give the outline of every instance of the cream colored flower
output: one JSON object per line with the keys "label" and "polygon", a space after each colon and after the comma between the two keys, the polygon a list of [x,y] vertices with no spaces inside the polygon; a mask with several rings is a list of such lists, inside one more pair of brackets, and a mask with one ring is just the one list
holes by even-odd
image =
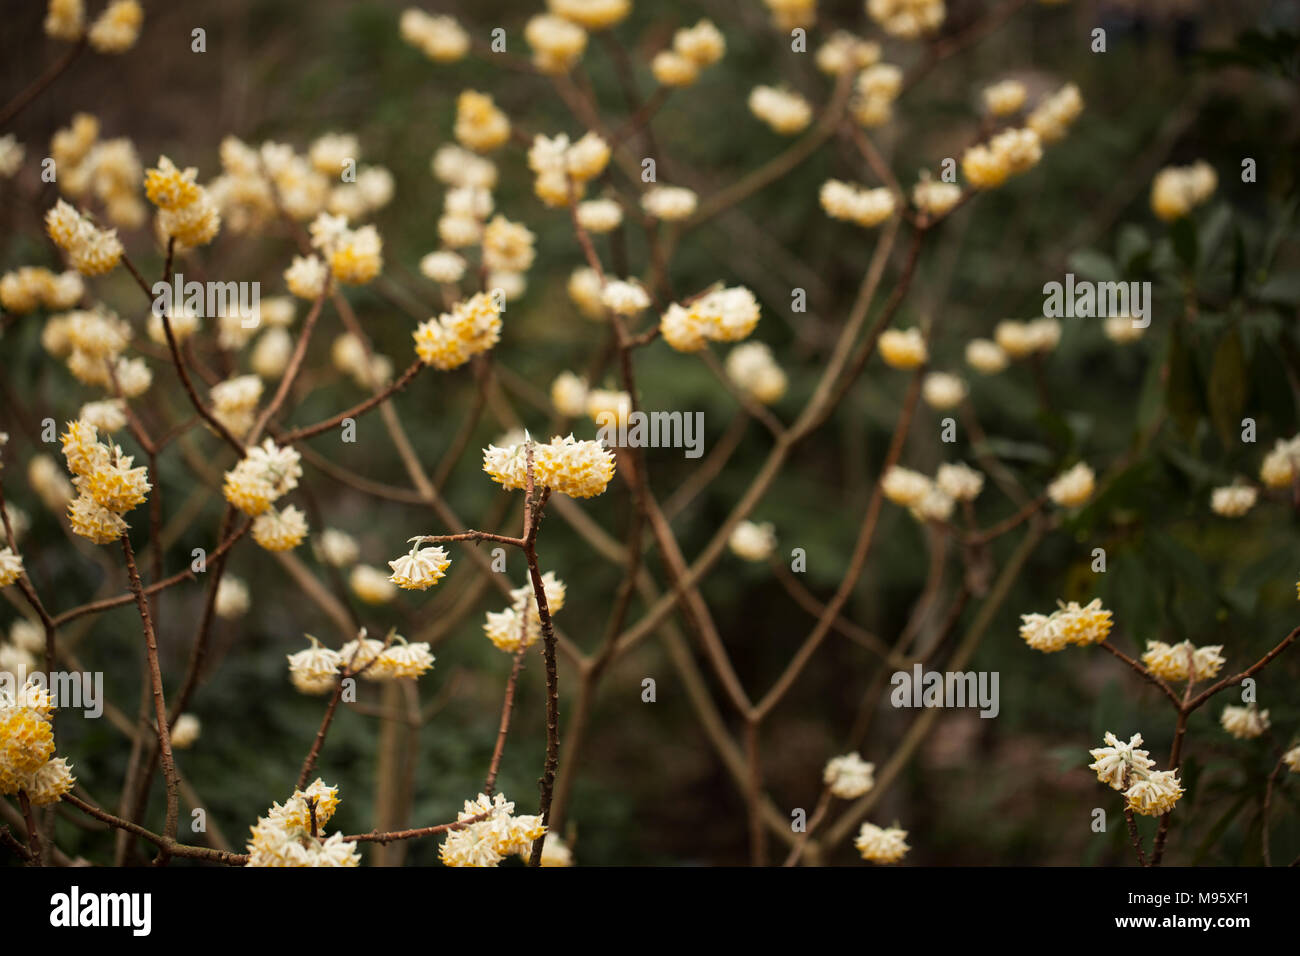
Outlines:
{"label": "cream colored flower", "polygon": [[1256,704],[1252,702],[1244,706],[1226,706],[1221,715],[1220,723],[1227,732],[1235,738],[1245,740],[1259,737],[1270,727],[1269,710],[1259,710]]}
{"label": "cream colored flower", "polygon": [[307,535],[307,523],[305,515],[296,506],[290,506],[280,510],[270,508],[255,519],[252,526],[252,532],[255,542],[265,550],[279,552],[290,550],[298,546]]}
{"label": "cream colored flower", "polygon": [[983,98],[985,106],[992,115],[1001,117],[1008,116],[1017,112],[1022,108],[1027,98],[1027,89],[1020,81],[1008,79],[988,86],[983,91]]}
{"label": "cream colored flower", "polygon": [[812,108],[806,98],[789,90],[759,85],[752,90],[748,100],[749,109],[755,116],[781,135],[794,135],[807,128],[812,118]]}
{"label": "cream colored flower", "polygon": [[1047,492],[1049,498],[1059,506],[1069,508],[1078,507],[1091,498],[1095,488],[1095,477],[1091,468],[1085,462],[1080,462],[1058,476],[1048,485]]}
{"label": "cream colored flower", "polygon": [[440,547],[421,548],[418,540],[408,553],[388,562],[393,573],[388,579],[402,589],[422,591],[437,583],[444,577],[451,562],[445,550]]}
{"label": "cream colored flower", "polygon": [[787,386],[787,377],[775,360],[769,347],[762,342],[745,342],[732,349],[725,362],[725,369],[729,379],[760,403],[771,404],[779,400],[785,393]]}
{"label": "cream colored flower", "polygon": [[189,749],[198,739],[201,732],[201,722],[195,715],[188,713],[182,713],[177,718],[171,730],[171,745],[177,749]]}
{"label": "cream colored flower", "polygon": [[233,619],[243,616],[250,606],[250,595],[246,583],[241,579],[226,572],[222,577],[217,589],[214,607],[215,614],[224,619]]}
{"label": "cream colored flower", "polygon": [[932,482],[928,477],[918,472],[895,465],[890,467],[881,480],[882,493],[892,502],[905,507],[914,508],[921,504],[932,488]]}
{"label": "cream colored flower", "polygon": [[832,758],[826,765],[823,775],[823,781],[829,788],[832,795],[842,799],[855,799],[869,792],[874,786],[874,764],[862,760],[857,751]]}
{"label": "cream colored flower", "polygon": [[642,206],[646,213],[655,218],[666,221],[680,221],[688,218],[695,212],[698,200],[696,193],[686,188],[661,185],[650,188],[642,195]]}
{"label": "cream colored flower", "polygon": [[379,568],[363,564],[353,566],[349,576],[349,585],[354,594],[366,604],[386,604],[396,596],[397,588],[393,579]]}
{"label": "cream colored flower", "polygon": [[749,521],[742,521],[736,525],[729,539],[729,546],[733,553],[744,560],[752,562],[764,562],[771,556],[776,546],[774,527],[770,522],[760,524]]}
{"label": "cream colored flower", "polygon": [[864,860],[884,864],[898,863],[906,854],[910,848],[906,841],[907,831],[897,828],[882,828],[864,821],[855,840],[855,846]]}
{"label": "cream colored flower", "polygon": [[322,645],[312,635],[306,635],[311,644],[308,649],[289,655],[288,659],[291,681],[296,689],[303,693],[317,695],[325,693],[333,689],[339,672],[345,662],[339,653]]}
{"label": "cream colored flower", "polygon": [[928,361],[928,351],[923,334],[916,327],[905,330],[888,329],[881,333],[878,342],[879,351],[884,362],[893,368],[907,370],[915,369]]}
{"label": "cream colored flower", "polygon": [[962,463],[945,463],[939,467],[935,479],[936,485],[954,499],[964,501],[972,501],[981,493],[984,483],[984,474]]}
{"label": "cream colored flower", "polygon": [[1142,662],[1156,676],[1168,681],[1187,681],[1191,676],[1194,681],[1209,679],[1217,676],[1226,659],[1221,656],[1222,645],[1196,647],[1187,641],[1172,645],[1157,641],[1148,641],[1146,650],[1142,656]]}
{"label": "cream colored flower", "polygon": [[1143,739],[1141,734],[1134,734],[1127,743],[1121,742],[1111,731],[1104,734],[1105,747],[1089,750],[1095,762],[1087,768],[1096,772],[1099,781],[1118,791],[1125,790],[1130,784],[1130,776],[1134,773],[1143,773],[1156,765],[1150,758],[1148,751],[1140,749]]}
{"label": "cream colored flower", "polygon": [[967,395],[966,383],[959,377],[945,372],[933,372],[925,376],[922,385],[922,396],[926,403],[936,410],[948,410],[960,405]]}

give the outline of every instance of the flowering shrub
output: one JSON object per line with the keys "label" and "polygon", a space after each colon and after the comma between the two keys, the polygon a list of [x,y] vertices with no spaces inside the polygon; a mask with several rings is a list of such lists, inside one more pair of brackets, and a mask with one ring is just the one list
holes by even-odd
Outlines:
{"label": "flowering shrub", "polygon": [[[181,12],[155,17],[136,0],[50,0],[43,16],[7,31],[50,61],[0,109],[0,386],[0,584],[11,610],[0,649],[0,835],[24,864],[188,859],[244,866],[571,865],[576,862],[1056,862],[1270,862],[1300,837],[1276,812],[1300,768],[1294,681],[1299,566],[1288,526],[1300,508],[1300,343],[1296,339],[1295,143],[1224,147],[1212,118],[1217,98],[1266,97],[1242,145],[1296,105],[1261,74],[1295,67],[1266,44],[1230,45],[1249,11],[1207,13],[1195,88],[1173,79],[1194,66],[1136,46],[1123,17],[1103,25],[1069,3],[868,0],[851,20],[834,20],[812,0],[754,0],[732,23],[635,7],[629,0],[556,0],[500,26],[418,8],[354,12],[379,53],[340,72],[367,107],[277,116],[269,103],[220,111],[217,134],[160,132],[124,102],[95,116],[71,91],[175,44]],[[60,672],[108,675],[96,718],[58,698]],[[1089,63],[1127,58],[1166,80],[1136,93]],[[187,53],[208,64],[231,39],[196,26]],[[1029,50],[1028,31],[1092,46],[1053,58]],[[1036,831],[990,838],[989,816]],[[961,785],[942,798],[924,784],[946,774]],[[64,814],[107,826],[83,833]],[[1140,14],[1164,36],[1163,11]]]}

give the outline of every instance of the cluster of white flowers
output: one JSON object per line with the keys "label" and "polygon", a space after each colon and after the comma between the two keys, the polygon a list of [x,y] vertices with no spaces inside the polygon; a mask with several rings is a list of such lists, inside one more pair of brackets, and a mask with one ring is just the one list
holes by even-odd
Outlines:
{"label": "cluster of white flowers", "polygon": [[962,463],[947,463],[940,466],[933,480],[922,473],[896,465],[889,468],[881,478],[881,490],[885,497],[894,503],[907,508],[917,521],[947,521],[951,516],[957,501],[973,501],[983,490],[984,478],[982,473]]}
{"label": "cluster of white flowers", "polygon": [[1104,736],[1105,747],[1089,750],[1095,762],[1088,769],[1095,771],[1099,781],[1124,794],[1128,809],[1142,815],[1159,816],[1171,811],[1184,792],[1175,770],[1158,771],[1152,770],[1155,765],[1147,750],[1139,749],[1144,740],[1140,734],[1134,734],[1126,744],[1112,733],[1106,732]]}
{"label": "cluster of white flowers", "polygon": [[832,795],[842,799],[855,799],[869,792],[874,786],[874,764],[863,761],[857,751],[832,758],[824,769],[823,780]]}
{"label": "cluster of white flowers", "polygon": [[[535,592],[530,582],[510,591],[511,605],[499,612],[487,612],[483,629],[489,640],[499,649],[508,653],[516,653],[520,648],[531,646],[543,635],[540,611]],[[542,575],[542,586],[549,615],[553,615],[564,607],[568,588],[554,573],[548,571]]]}
{"label": "cluster of white flowers", "polygon": [[1112,612],[1103,608],[1100,599],[1094,599],[1082,607],[1077,602],[1059,603],[1059,607],[1049,615],[1034,613],[1021,615],[1020,637],[1032,648],[1048,654],[1059,651],[1070,645],[1085,646],[1105,641],[1113,625]]}
{"label": "cluster of white flowers", "polygon": [[752,333],[760,318],[760,307],[753,293],[744,286],[714,289],[685,304],[673,303],[661,317],[659,329],[665,341],[674,349],[684,352],[694,352],[704,348],[710,341],[735,342],[745,339]]}
{"label": "cluster of white flowers", "polygon": [[361,865],[355,842],[344,840],[342,832],[336,832],[327,838],[321,835],[321,830],[332,817],[339,804],[337,788],[326,785],[319,778],[304,790],[298,790],[282,805],[277,803],[251,827],[251,837],[248,847],[248,867],[353,867]]}
{"label": "cluster of white flowers", "polygon": [[491,797],[480,793],[476,801],[466,801],[463,812],[458,815],[458,823],[486,815],[486,817],[457,830],[450,831],[440,847],[439,856],[444,865],[459,867],[495,867],[508,856],[529,853],[534,842],[547,832],[540,816],[530,815],[515,815],[513,802],[508,801],[503,794],[498,793]]}
{"label": "cluster of white flowers", "polygon": [[387,681],[419,677],[432,668],[435,659],[427,642],[410,643],[395,632],[387,642],[369,638],[364,627],[353,640],[346,643],[337,651],[324,646],[312,635],[306,634],[310,647],[287,656],[291,683],[302,693],[317,695],[333,690],[340,675],[357,674],[370,681]]}

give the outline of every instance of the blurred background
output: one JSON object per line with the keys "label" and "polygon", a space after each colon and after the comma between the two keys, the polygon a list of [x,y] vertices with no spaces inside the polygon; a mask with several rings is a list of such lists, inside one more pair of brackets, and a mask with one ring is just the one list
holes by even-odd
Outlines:
{"label": "blurred background", "polygon": [[[1070,134],[1029,173],[963,207],[928,246],[896,325],[935,320],[934,367],[964,374],[991,450],[1035,492],[1079,457],[1115,480],[1038,546],[998,612],[970,667],[1000,673],[1000,716],[949,710],[869,818],[908,829],[912,865],[1130,863],[1118,799],[1085,769],[1104,732],[1142,733],[1163,768],[1174,725],[1166,700],[1103,651],[1036,654],[1017,637],[1018,615],[1099,596],[1116,617],[1115,644],[1136,657],[1150,640],[1222,645],[1231,671],[1255,660],[1296,625],[1296,508],[1278,498],[1233,522],[1210,514],[1210,489],[1256,473],[1273,441],[1295,435],[1300,388],[1297,250],[1297,4],[1281,2],[1160,2],[1029,4],[996,32],[930,72],[896,104],[896,120],[872,135],[905,187],[974,141],[983,86],[1013,76],[1029,86],[1031,102],[1072,81],[1087,105]],[[444,187],[430,176],[430,156],[451,138],[457,93],[482,89],[528,133],[585,132],[544,78],[478,58],[436,65],[399,39],[400,3],[202,1],[148,3],[141,42],[125,57],[87,55],[8,127],[29,150],[19,179],[0,183],[0,269],[58,262],[39,222],[58,194],[35,173],[52,134],[83,110],[99,117],[102,137],[130,136],[147,166],[162,153],[212,179],[222,137],[306,145],[327,131],[356,133],[367,161],[394,173],[397,200],[378,213],[389,296],[367,286],[347,293],[375,347],[405,368],[415,321],[391,302],[392,288],[432,314],[439,300],[416,264],[435,248]],[[746,863],[745,804],[689,705],[682,675],[655,636],[617,661],[600,684],[564,833],[582,865]],[[719,281],[750,286],[764,305],[759,331],[791,379],[774,413],[789,423],[809,396],[855,295],[877,234],[826,218],[815,197],[827,177],[876,184],[849,140],[836,136],[784,179],[682,239],[669,271],[679,296]],[[511,661],[482,636],[483,613],[505,603],[485,588],[469,614],[435,638],[437,664],[412,701],[363,688],[363,706],[339,714],[318,771],[344,798],[334,824],[350,833],[404,816],[412,827],[445,821],[482,788]],[[217,623],[211,666],[192,706],[204,733],[177,761],[217,827],[237,850],[259,813],[288,796],[325,704],[291,690],[284,662],[310,632],[338,646],[333,628],[265,551],[243,545],[228,569],[251,586],[251,611]],[[641,2],[615,32],[631,57],[642,96],[654,89],[647,62],[680,28],[708,16],[726,35],[727,55],[692,88],[672,95],[652,121],[660,179],[712,195],[787,146],[746,109],[754,85],[783,83],[824,105],[832,84],[774,28],[760,2]],[[873,361],[829,422],[801,447],[753,516],[775,524],[780,555],[806,550],[805,588],[825,602],[840,582],[902,399],[905,376]],[[1261,793],[1278,751],[1300,732],[1300,652],[1292,650],[1261,675],[1258,698],[1274,724],[1269,738],[1236,742],[1217,725],[1227,695],[1192,716],[1169,863],[1259,864]],[[492,358],[521,425],[545,433],[547,389],[559,371],[586,369],[605,334],[570,303],[564,284],[582,258],[566,215],[535,199],[524,149],[514,144],[498,156],[497,210],[536,231],[538,256]],[[883,664],[859,644],[833,633],[763,730],[763,774],[777,808],[813,808],[826,759],[853,746],[881,765],[916,715],[866,693]],[[24,550],[35,585],[61,610],[94,597],[106,574],[91,545],[71,542],[21,479],[46,416],[62,423],[96,395],[42,351],[37,321],[12,321],[0,341],[0,428],[11,433],[5,493],[31,519]],[[1153,282],[1153,324],[1141,342],[1119,348],[1094,320],[1069,320],[1039,379],[1026,364],[986,378],[964,367],[963,347],[1004,319],[1040,316],[1043,284],[1065,274]],[[771,686],[815,621],[759,566],[725,555],[702,588],[742,682],[755,697]],[[886,505],[868,565],[845,616],[891,643],[906,624],[930,565],[930,534],[901,509]],[[359,539],[362,562],[385,567],[410,535],[445,531],[423,505],[369,498],[310,465],[303,484],[312,528],[338,527]],[[160,476],[174,533],[163,564],[170,572],[212,543],[221,512],[217,444],[194,432],[163,458]],[[621,575],[554,516],[541,531],[542,564],[570,585],[556,623],[585,651],[597,648]],[[644,407],[704,411],[707,452],[741,412],[700,361],[657,343],[637,354]],[[432,468],[453,442],[476,398],[473,373],[424,373],[395,400],[417,453]],[[460,559],[437,590],[366,606],[306,546],[297,553],[374,634],[395,627],[415,641],[451,612],[475,572]],[[139,618],[127,606],[102,615],[70,640],[128,715],[139,697]],[[539,657],[528,656],[498,788],[531,812],[544,754],[544,676]],[[673,522],[688,560],[698,553],[754,478],[771,438],[751,423],[728,466]],[[512,532],[516,502],[483,475],[476,451],[516,423],[489,407],[443,493],[467,524]],[[58,742],[90,795],[115,805],[130,746],[107,721],[61,719]],[[6,101],[64,51],[41,33],[44,3],[8,3],[0,49],[0,100]],[[204,272],[281,292],[293,241],[223,236],[199,254]],[[1191,220],[1171,229],[1149,211],[1150,180],[1161,167],[1199,159],[1216,167],[1219,189]],[[315,422],[366,395],[329,365],[329,341],[342,330],[328,307],[292,424]],[[309,446],[355,476],[407,486],[401,462],[374,415],[349,445],[326,433]],[[541,3],[449,1],[425,9],[456,16],[480,44],[504,26],[512,55],[528,56],[521,28]],[[174,683],[184,673],[203,591],[185,584],[161,596],[163,673]],[[954,448],[939,441],[939,414],[923,406],[901,463],[929,473],[943,460],[972,460],[967,428]],[[594,37],[581,64],[612,126],[629,112],[610,47]],[[855,0],[821,0],[810,50],[839,27],[882,40]],[[1272,808],[1275,861],[1300,854],[1295,782],[1279,787]],[[699,466],[675,449],[646,449],[652,486],[665,499]],[[622,481],[580,509],[616,537],[625,534],[633,506]],[[64,851],[103,861],[112,838],[61,817],[55,837]],[[139,293],[120,269],[90,287],[123,316],[143,324]],[[152,276],[162,256],[147,229],[122,232],[129,254]],[[155,400],[183,419],[184,401],[166,366],[153,360]],[[951,0],[944,36],[980,18],[991,4]],[[690,651],[734,737],[742,731],[695,643]],[[378,715],[389,705],[424,707],[431,718],[414,732]],[[435,840],[394,849],[382,862],[436,863]],[[989,485],[977,506],[984,526],[1016,510]],[[625,254],[635,275],[648,265],[643,235],[628,229]],[[909,65],[917,45],[886,39],[885,60]],[[572,705],[573,667],[561,659],[562,724]],[[992,549],[1000,566],[1022,537],[1017,529]],[[1092,833],[1092,807],[1110,812],[1109,833]],[[857,856],[846,840],[825,861],[849,865]],[[1240,442],[1241,418],[1257,421],[1258,443]],[[207,53],[190,52],[191,29],[207,30]],[[790,311],[792,289],[807,290],[808,313]],[[953,553],[943,586],[951,592],[962,571]],[[1094,28],[1106,30],[1106,53],[1089,50]],[[641,702],[645,677],[656,679],[657,702]],[[163,796],[156,785],[149,815],[160,826]],[[1240,179],[1245,157],[1257,161],[1257,182]],[[1097,547],[1108,555],[1104,575],[1089,570]],[[507,572],[522,585],[526,569],[513,554]],[[0,629],[22,611],[2,603]]]}

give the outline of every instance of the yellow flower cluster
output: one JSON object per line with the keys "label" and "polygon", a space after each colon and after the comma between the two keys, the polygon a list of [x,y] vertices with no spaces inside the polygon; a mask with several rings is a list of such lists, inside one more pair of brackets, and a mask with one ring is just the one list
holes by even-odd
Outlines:
{"label": "yellow flower cluster", "polygon": [[850,110],[859,124],[866,128],[879,127],[889,122],[893,115],[893,103],[901,91],[903,76],[901,69],[893,64],[875,63],[860,72],[855,83],[853,99],[850,104]]}
{"label": "yellow flower cluster", "polygon": [[1269,710],[1259,710],[1255,702],[1251,702],[1244,706],[1226,706],[1222,712],[1220,722],[1223,728],[1234,738],[1243,740],[1256,738],[1264,734],[1270,727]]}
{"label": "yellow flower cluster", "polygon": [[1028,322],[1009,320],[1002,321],[995,327],[994,336],[997,345],[1004,354],[1004,358],[1021,359],[1037,353],[1041,354],[1054,350],[1059,342],[1062,331],[1060,322],[1053,318],[1044,317]]}
{"label": "yellow flower cluster", "polygon": [[108,54],[119,54],[127,51],[133,46],[138,38],[143,20],[143,10],[138,0],[111,0],[91,26],[87,36],[91,46],[98,52]]}
{"label": "yellow flower cluster", "polygon": [[408,8],[401,16],[399,26],[401,36],[404,41],[422,52],[431,60],[441,63],[455,62],[463,58],[469,50],[470,39],[468,34],[452,16],[432,16],[417,8]]}
{"label": "yellow flower cluster", "polygon": [[69,309],[76,305],[84,293],[84,284],[79,273],[71,270],[57,274],[46,268],[26,266],[4,274],[0,279],[0,306],[10,313],[23,314],[40,307],[50,310],[60,310]]}
{"label": "yellow flower cluster", "polygon": [[75,781],[66,759],[52,757],[55,747],[51,722],[53,706],[49,692],[36,683],[28,682],[13,696],[0,692],[0,795],[11,795],[23,790],[34,805],[42,806],[56,802],[71,789]]}
{"label": "yellow flower cluster", "polygon": [[524,490],[527,486],[526,445],[532,444],[534,483],[537,488],[547,487],[555,492],[575,498],[589,498],[604,492],[615,471],[614,455],[596,441],[580,441],[571,436],[554,438],[548,443],[542,444],[529,440],[506,447],[491,445],[484,451],[484,471],[495,481],[511,490]]}
{"label": "yellow flower cluster", "polygon": [[115,229],[103,230],[98,228],[61,198],[47,213],[45,218],[46,228],[51,239],[67,254],[74,268],[84,275],[94,276],[110,272],[120,261],[124,251]]}
{"label": "yellow flower cluster", "polygon": [[906,39],[915,39],[925,34],[935,32],[943,23],[946,13],[944,0],[867,0],[866,9],[869,15],[888,34]]}
{"label": "yellow flower cluster", "polygon": [[465,801],[463,812],[458,815],[458,823],[486,814],[486,818],[449,833],[440,847],[439,856],[444,865],[456,867],[494,867],[509,855],[529,852],[534,841],[543,836],[547,830],[539,815],[514,815],[514,803],[507,800],[503,794],[498,793],[491,797],[480,793],[476,801]]}
{"label": "yellow flower cluster", "polygon": [[540,134],[536,136],[528,154],[529,167],[536,174],[535,193],[548,207],[566,207],[573,198],[580,198],[585,194],[586,183],[603,173],[610,158],[610,147],[600,136],[591,131],[572,144],[567,135],[561,134],[548,138]]}
{"label": "yellow flower cluster", "polygon": [[891,864],[899,862],[911,848],[906,841],[907,831],[895,827],[883,828],[864,821],[855,840],[855,846],[864,860],[882,864]]}
{"label": "yellow flower cluster", "polygon": [[780,135],[793,135],[799,133],[810,124],[812,116],[812,108],[807,99],[799,94],[786,89],[760,85],[752,90],[748,99],[749,109],[755,116]]}
{"label": "yellow flower cluster", "polygon": [[818,69],[824,73],[834,76],[848,72],[858,72],[879,62],[882,50],[877,42],[865,40],[845,30],[837,30],[816,50],[815,61]]}
{"label": "yellow flower cluster", "polygon": [[712,290],[684,305],[673,303],[661,317],[660,333],[671,347],[682,352],[694,352],[704,348],[709,341],[736,342],[745,339],[752,333],[760,318],[760,307],[753,293],[745,287],[738,286]]}
{"label": "yellow flower cluster", "polygon": [[163,240],[174,239],[177,248],[181,250],[193,248],[209,243],[218,233],[221,223],[220,211],[206,189],[196,183],[197,170],[193,168],[178,169],[167,156],[161,156],[156,167],[147,171],[145,177],[145,190],[148,197],[159,210],[156,223],[157,232]]}
{"label": "yellow flower cluster", "polygon": [[1142,661],[1151,672],[1162,679],[1172,681],[1203,680],[1217,676],[1226,659],[1221,655],[1222,645],[1196,647],[1186,640],[1173,645],[1158,641],[1147,641],[1147,649],[1142,656]]}
{"label": "yellow flower cluster", "polygon": [[1085,462],[1080,462],[1061,474],[1048,485],[1047,492],[1049,498],[1061,507],[1077,507],[1086,502],[1093,494],[1095,487],[1095,477],[1091,468]]}
{"label": "yellow flower cluster", "polygon": [[298,546],[307,535],[308,528],[305,515],[296,506],[289,506],[281,510],[270,507],[255,519],[252,526],[252,535],[257,544],[266,550],[274,552],[288,551]]}
{"label": "yellow flower cluster", "polygon": [[613,26],[625,19],[631,11],[631,0],[547,0],[547,6],[550,12],[555,15],[578,24],[591,31],[599,31]]}
{"label": "yellow flower cluster", "polygon": [[129,527],[120,515],[142,503],[151,487],[145,467],[132,468],[133,457],[124,455],[119,447],[99,443],[96,428],[86,421],[71,421],[61,439],[63,452],[78,496],[70,505],[68,510],[72,531],[100,545],[116,541]]}
{"label": "yellow flower cluster", "polygon": [[582,26],[564,18],[549,14],[540,14],[530,18],[525,27],[525,39],[533,51],[533,62],[539,72],[550,75],[560,75],[569,72],[585,51],[589,36]]}
{"label": "yellow flower cluster", "polygon": [[1172,809],[1183,793],[1176,771],[1153,771],[1154,761],[1150,759],[1149,752],[1140,748],[1144,738],[1139,734],[1134,734],[1126,744],[1112,733],[1106,732],[1103,740],[1107,746],[1090,750],[1095,762],[1088,769],[1095,771],[1099,780],[1115,790],[1124,792],[1128,808],[1136,813],[1151,816],[1163,815]]}
{"label": "yellow flower cluster", "polygon": [[322,645],[313,635],[305,635],[312,645],[307,649],[287,656],[291,682],[296,689],[303,693],[317,695],[327,693],[334,688],[341,668],[344,662],[339,653]]}
{"label": "yellow flower cluster", "polygon": [[933,219],[941,218],[952,210],[962,198],[962,188],[956,184],[930,179],[928,174],[924,174],[913,188],[912,195],[913,202],[918,209],[926,213]]}
{"label": "yellow flower cluster", "polygon": [[1023,107],[1027,99],[1028,92],[1024,84],[1017,80],[1008,79],[992,84],[984,89],[982,95],[985,106],[993,116],[1002,117],[1013,115]]}
{"label": "yellow flower cluster", "polygon": [[[542,635],[540,611],[531,582],[510,591],[511,605],[501,612],[487,612],[484,627],[485,633],[494,646],[505,652],[514,653],[522,647],[532,646]],[[551,572],[546,572],[541,578],[549,615],[553,615],[563,608],[567,593],[567,586]]]}
{"label": "yellow flower cluster", "polygon": [[[347,284],[364,284],[373,280],[382,269],[382,240],[373,224],[354,229],[350,228],[346,217],[322,211],[309,226],[312,246],[328,261],[330,273],[336,281]],[[286,272],[286,279],[292,292],[307,299],[303,292],[315,291],[318,297],[325,285],[320,266],[312,262],[315,256],[305,260],[296,259],[290,270],[305,270],[292,276]]]}
{"label": "yellow flower cluster", "polygon": [[881,333],[877,344],[883,361],[892,368],[904,370],[911,370],[919,367],[928,361],[928,350],[923,333],[919,328],[903,329],[888,329]]}
{"label": "yellow flower cluster", "polygon": [[825,182],[819,192],[819,201],[824,211],[833,218],[852,222],[865,227],[873,227],[887,220],[894,212],[896,203],[894,195],[887,187],[869,189],[834,179]]}
{"label": "yellow flower cluster", "polygon": [[249,449],[241,460],[224,476],[223,493],[228,502],[250,517],[260,516],[281,496],[296,488],[302,473],[300,454],[290,446],[277,446],[269,437],[260,445]]}
{"label": "yellow flower cluster", "polygon": [[210,390],[214,417],[233,434],[238,437],[245,435],[252,426],[255,420],[257,406],[264,388],[262,381],[257,375],[239,375],[215,384]]}
{"label": "yellow flower cluster", "polygon": [[452,311],[421,323],[413,334],[417,356],[426,364],[442,370],[450,370],[465,364],[475,355],[489,350],[499,341],[502,324],[500,310],[492,295],[481,292],[456,305]]}
{"label": "yellow flower cluster", "polygon": [[950,518],[956,501],[971,501],[979,495],[983,487],[983,474],[967,466],[959,463],[941,465],[934,480],[919,472],[894,465],[881,477],[881,490],[885,497],[892,502],[909,509],[914,518],[922,522],[931,520],[946,521]]}
{"label": "yellow flower cluster", "polygon": [[1037,134],[1042,142],[1046,144],[1057,142],[1064,138],[1070,127],[1080,114],[1084,105],[1081,94],[1077,86],[1071,82],[1044,100],[1026,117],[1026,125]]}
{"label": "yellow flower cluster", "polygon": [[1181,167],[1173,166],[1160,170],[1153,181],[1150,201],[1153,212],[1163,221],[1172,221],[1187,215],[1192,209],[1208,200],[1217,187],[1217,176],[1213,168],[1203,160],[1193,164]]}
{"label": "yellow flower cluster", "polygon": [[24,568],[21,556],[14,552],[12,548],[6,546],[0,550],[0,587],[6,587],[11,585],[23,575]]}
{"label": "yellow flower cluster", "polygon": [[817,0],[763,0],[771,14],[774,25],[780,30],[787,32],[797,28],[808,28],[816,21]]}
{"label": "yellow flower cluster", "polygon": [[1057,652],[1069,645],[1085,646],[1102,642],[1106,639],[1113,625],[1112,612],[1102,608],[1100,599],[1095,599],[1083,607],[1076,602],[1062,603],[1050,616],[1036,613],[1021,616],[1020,636],[1030,647],[1045,653]]}
{"label": "yellow flower cluster", "polygon": [[[321,830],[332,817],[339,803],[336,787],[327,786],[319,778],[304,790],[297,790],[284,805],[277,803],[250,828],[251,838],[248,845],[249,867],[353,867],[361,865],[355,842],[344,841],[342,832],[336,832],[327,838],[321,836]],[[312,829],[313,810],[310,803],[315,805],[314,813],[316,830]]]}
{"label": "yellow flower cluster", "polygon": [[711,21],[702,19],[693,27],[679,29],[675,32],[671,47],[657,53],[651,63],[652,72],[657,82],[666,87],[684,87],[692,85],[698,79],[700,71],[716,63],[725,53],[725,38]]}
{"label": "yellow flower cluster", "polygon": [[971,186],[978,189],[991,189],[1002,185],[1010,176],[1022,173],[1036,165],[1041,158],[1042,153],[1039,135],[1032,129],[1013,129],[1005,130],[995,135],[985,144],[978,144],[966,150],[962,159],[962,171]]}
{"label": "yellow flower cluster", "polygon": [[65,360],[69,371],[82,383],[121,392],[127,398],[137,397],[149,388],[153,377],[142,359],[128,359],[120,357],[130,339],[131,331],[129,324],[107,311],[97,309],[93,311],[81,310],[53,315],[48,319],[42,332],[42,344],[51,355]]}
{"label": "yellow flower cluster", "polygon": [[524,273],[532,264],[535,257],[534,243],[536,235],[524,225],[507,220],[504,216],[498,215],[483,229],[482,240],[483,264],[495,272]]}
{"label": "yellow flower cluster", "polygon": [[417,538],[410,552],[388,562],[392,572],[389,580],[402,589],[423,591],[436,584],[444,577],[451,561],[445,550],[441,547],[421,548]]}
{"label": "yellow flower cluster", "polygon": [[91,193],[99,200],[109,221],[120,227],[137,227],[145,221],[146,209],[139,196],[142,167],[134,147],[128,138],[99,141],[99,122],[92,114],[77,113],[68,127],[57,130],[50,142],[50,156],[57,170],[57,186],[62,195],[77,199]]}
{"label": "yellow flower cluster", "polygon": [[1269,488],[1286,488],[1291,486],[1296,476],[1300,471],[1300,434],[1288,439],[1278,439],[1271,450],[1267,453],[1261,465],[1260,480]]}
{"label": "yellow flower cluster", "polygon": [[642,197],[642,208],[650,216],[663,221],[682,221],[692,216],[698,205],[698,195],[688,188],[660,185],[647,190]]}
{"label": "yellow flower cluster", "polygon": [[85,29],[85,21],[84,0],[50,0],[44,25],[45,34],[53,38],[72,42],[80,39]]}
{"label": "yellow flower cluster", "polygon": [[787,387],[787,376],[774,359],[771,349],[762,342],[747,342],[737,346],[728,354],[725,364],[725,371],[732,382],[763,404],[772,404],[783,396]]}
{"label": "yellow flower cluster", "polygon": [[509,118],[495,104],[491,96],[471,90],[464,90],[457,100],[457,110],[453,132],[456,139],[462,146],[480,153],[485,153],[499,148],[509,139],[511,130]]}
{"label": "yellow flower cluster", "polygon": [[1243,516],[1255,506],[1258,496],[1258,492],[1256,488],[1243,484],[1236,484],[1214,489],[1211,494],[1211,508],[1214,513],[1224,517],[1234,518]]}

